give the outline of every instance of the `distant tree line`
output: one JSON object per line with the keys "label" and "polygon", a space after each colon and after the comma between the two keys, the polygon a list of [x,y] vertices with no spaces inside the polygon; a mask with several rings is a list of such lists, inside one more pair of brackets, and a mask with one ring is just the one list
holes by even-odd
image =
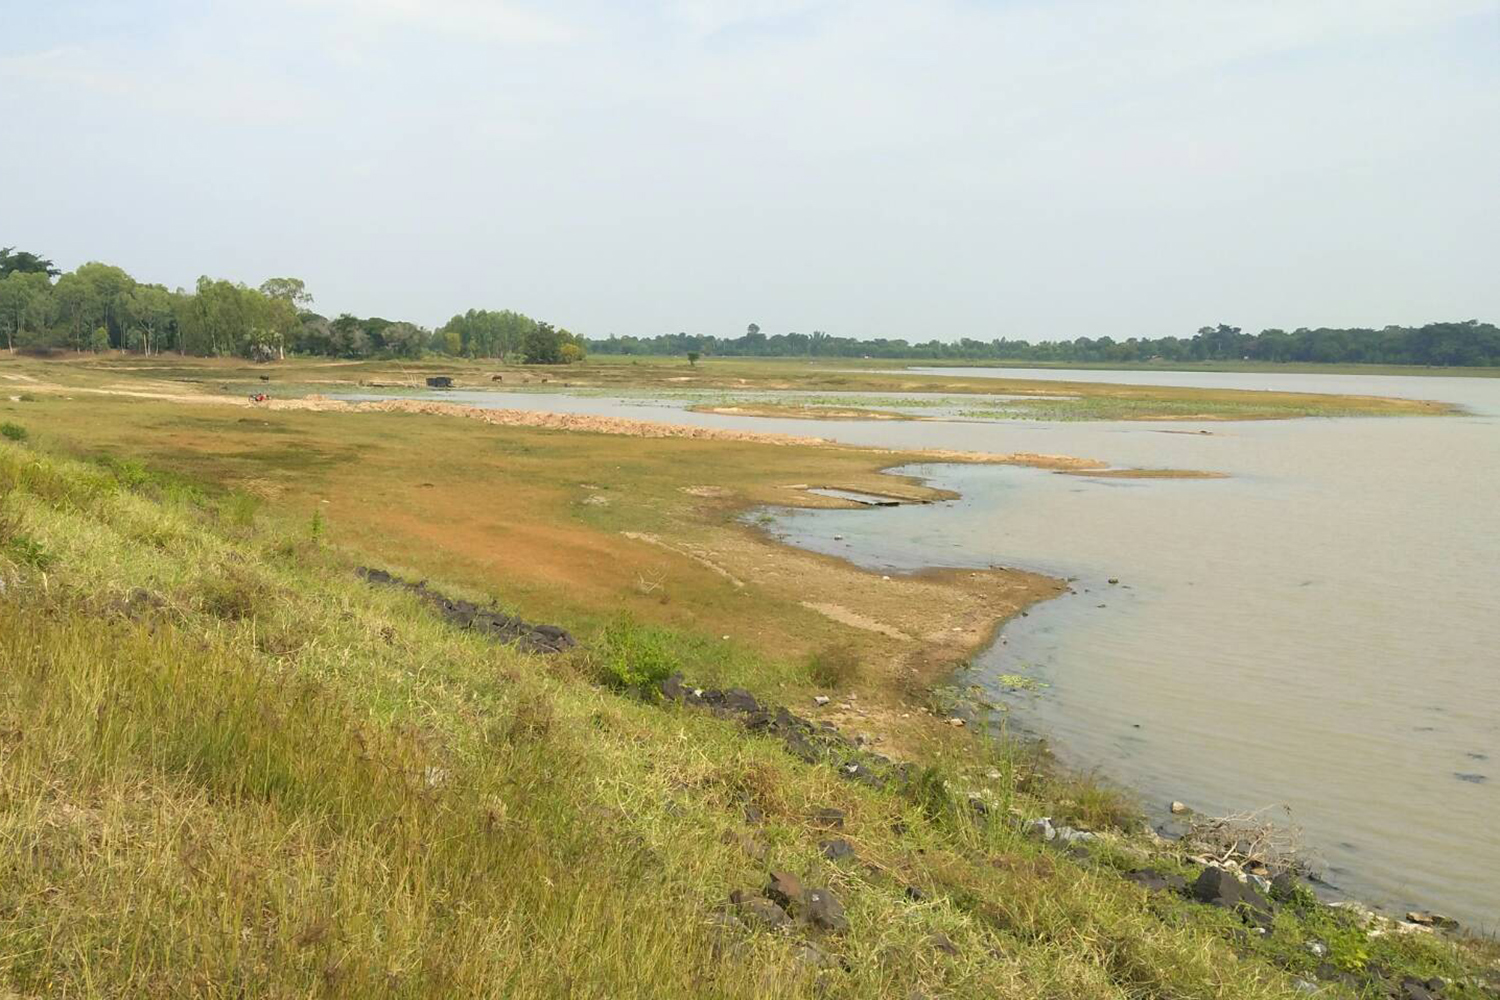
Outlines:
{"label": "distant tree line", "polygon": [[201,276],[192,290],[138,282],[119,267],[91,261],[66,274],[39,254],[0,246],[0,341],[11,351],[126,351],[150,355],[166,352],[200,356],[239,356],[265,361],[293,354],[348,358],[393,357],[416,358],[428,353],[544,364],[567,364],[584,358],[586,346],[582,337],[515,312],[471,310],[434,331],[409,322],[342,314],[331,319],[309,309],[314,300],[300,278],[271,278],[256,287]]}
{"label": "distant tree line", "polygon": [[1118,341],[1108,336],[1033,343],[1008,339],[911,342],[903,339],[861,339],[833,336],[821,332],[766,335],[753,323],[741,337],[729,338],[681,333],[644,338],[615,336],[587,342],[590,352],[602,355],[682,355],[755,357],[806,357],[1099,363],[1124,362],[1249,361],[1473,366],[1500,365],[1500,327],[1471,320],[1462,322],[1431,323],[1419,327],[1270,329],[1252,335],[1230,325],[1206,326],[1190,337],[1134,338]]}
{"label": "distant tree line", "polygon": [[1202,328],[1191,337],[1131,338],[1119,342],[1108,336],[1060,341],[961,338],[955,342],[838,337],[820,331],[767,335],[754,322],[737,338],[681,333],[591,340],[514,311],[467,310],[433,330],[409,322],[341,314],[331,319],[309,309],[314,299],[299,278],[270,278],[257,287],[202,276],[191,290],[138,282],[119,267],[91,261],[66,274],[37,253],[0,246],[0,339],[9,350],[121,351],[271,359],[293,354],[346,358],[446,356],[567,365],[587,354],[688,356],[804,357],[1081,363],[1249,361],[1473,366],[1500,365],[1500,327],[1475,320],[1428,324],[1419,327],[1266,329],[1255,335],[1225,324]]}

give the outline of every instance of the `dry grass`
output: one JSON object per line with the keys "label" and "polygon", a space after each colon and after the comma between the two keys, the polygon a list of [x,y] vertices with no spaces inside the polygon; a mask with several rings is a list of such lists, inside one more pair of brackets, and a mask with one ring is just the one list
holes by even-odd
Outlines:
{"label": "dry grass", "polygon": [[[1162,923],[1114,876],[1043,855],[1004,823],[974,824],[958,809],[921,809],[904,794],[860,789],[706,715],[660,707],[580,682],[577,670],[509,652],[445,627],[408,594],[364,588],[330,550],[223,524],[213,504],[156,498],[151,486],[102,481],[95,469],[3,447],[0,456],[6,511],[18,510],[59,562],[47,577],[12,566],[0,611],[0,841],[0,984],[24,995],[289,996],[903,997],[920,988],[932,995],[989,997],[1284,996],[1273,975],[1231,963],[1211,932]],[[733,886],[760,884],[767,864],[794,870],[843,897],[853,928],[818,945],[848,964],[817,970],[798,960],[805,932],[775,935],[718,926],[713,915]],[[848,812],[846,831],[868,863],[844,868],[821,859],[811,812],[828,804]],[[235,615],[193,601],[206,564],[231,566],[256,597]],[[136,587],[167,596],[140,616],[96,616],[91,610]],[[303,635],[294,654],[269,655],[257,639],[296,622]],[[181,542],[164,548],[132,540],[140,522],[164,523]],[[753,859],[726,830],[767,844],[768,858]],[[692,643],[663,632],[664,655],[680,658]],[[959,946],[956,958],[930,949],[938,932]],[[764,827],[745,826],[745,803],[765,809]],[[927,902],[907,899],[906,884],[927,886]]]}

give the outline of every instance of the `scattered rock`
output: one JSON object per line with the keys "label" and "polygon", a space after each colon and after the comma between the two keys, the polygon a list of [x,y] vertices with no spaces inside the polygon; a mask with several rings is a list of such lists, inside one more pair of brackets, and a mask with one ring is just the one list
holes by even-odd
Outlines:
{"label": "scattered rock", "polygon": [[411,592],[433,607],[442,618],[461,629],[476,631],[496,641],[514,646],[528,652],[544,654],[558,653],[576,646],[577,642],[571,634],[558,626],[529,623],[494,609],[483,609],[471,602],[452,599],[427,587],[425,581],[413,584],[385,571],[362,566],[355,571],[370,585],[397,587]]}
{"label": "scattered rock", "polygon": [[1443,981],[1439,979],[1433,981],[1439,984],[1439,989],[1432,989],[1428,981],[1420,980],[1413,977],[1407,977],[1401,981],[1399,992],[1392,994],[1404,1000],[1439,1000]]}
{"label": "scattered rock", "polygon": [[967,724],[964,719],[957,717],[951,717],[948,721],[951,726],[958,727],[963,727]]}
{"label": "scattered rock", "polygon": [[831,861],[843,861],[856,857],[856,852],[852,845],[845,839],[839,838],[820,842],[820,851],[825,858]]}
{"label": "scattered rock", "polygon": [[761,707],[757,700],[746,690],[739,688],[732,688],[723,692],[722,706],[729,711],[748,714],[761,711]]}
{"label": "scattered rock", "polygon": [[1126,880],[1141,886],[1149,891],[1156,892],[1167,891],[1186,892],[1186,881],[1182,876],[1175,873],[1165,873],[1150,869],[1138,869],[1127,873],[1123,876]]}
{"label": "scattered rock", "polygon": [[833,932],[841,932],[848,929],[848,922],[841,903],[827,888],[808,889],[803,896],[803,916],[811,925]]}
{"label": "scattered rock", "polygon": [[742,916],[752,923],[757,923],[766,927],[775,928],[789,924],[791,919],[786,911],[776,902],[746,890],[737,890],[731,894],[731,902],[735,905]]}
{"label": "scattered rock", "polygon": [[1268,925],[1273,915],[1271,902],[1254,887],[1238,879],[1233,872],[1223,868],[1209,867],[1202,872],[1192,887],[1192,897],[1203,903],[1234,910],[1260,926]]}
{"label": "scattered rock", "polygon": [[1273,899],[1287,900],[1293,896],[1300,883],[1296,876],[1290,872],[1282,871],[1273,876],[1270,881],[1271,888],[1270,893]]}
{"label": "scattered rock", "polygon": [[1046,842],[1056,839],[1057,833],[1051,822],[1050,818],[1044,817],[1029,822],[1025,826],[1025,831],[1028,836]]}
{"label": "scattered rock", "polygon": [[769,852],[767,846],[751,834],[740,832],[726,831],[725,841],[736,843],[747,856],[756,860],[764,860]]}
{"label": "scattered rock", "polygon": [[878,789],[884,786],[884,779],[872,769],[863,763],[856,761],[841,766],[839,770],[842,776],[856,781],[869,787]]}
{"label": "scattered rock", "polygon": [[824,695],[816,695],[813,699],[815,705],[820,707],[828,705],[832,699],[828,696]]}
{"label": "scattered rock", "polygon": [[762,823],[764,819],[764,813],[759,807],[753,804],[747,804],[744,809],[744,813],[745,823],[752,825],[758,825]]}
{"label": "scattered rock", "polygon": [[1187,805],[1179,801],[1173,801],[1170,805],[1170,812],[1175,815],[1184,815],[1191,811]]}
{"label": "scattered rock", "polygon": [[1322,942],[1314,940],[1306,942],[1304,946],[1309,953],[1315,957],[1320,959],[1326,957],[1328,952],[1327,946]]}
{"label": "scattered rock", "polygon": [[1091,832],[1079,830],[1068,826],[1055,827],[1055,833],[1058,840],[1065,844],[1071,845],[1084,843],[1096,839],[1096,835]]}
{"label": "scattered rock", "polygon": [[846,815],[843,810],[832,807],[823,807],[813,813],[811,819],[815,825],[826,828],[840,829],[844,826]]}
{"label": "scattered rock", "polygon": [[773,871],[764,894],[771,900],[790,910],[801,904],[805,896],[805,891],[800,879],[791,872],[783,871]]}
{"label": "scattered rock", "polygon": [[1441,914],[1428,911],[1411,911],[1406,914],[1406,920],[1417,925],[1434,927],[1451,930],[1458,928],[1458,922],[1454,919]]}

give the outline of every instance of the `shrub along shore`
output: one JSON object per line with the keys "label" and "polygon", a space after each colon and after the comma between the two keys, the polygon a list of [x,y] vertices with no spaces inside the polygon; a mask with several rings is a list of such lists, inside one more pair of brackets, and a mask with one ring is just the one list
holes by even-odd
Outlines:
{"label": "shrub along shore", "polygon": [[[326,506],[281,505],[214,479],[119,454],[34,425],[47,406],[11,403],[0,451],[0,803],[0,984],[21,995],[88,995],[1100,997],[1497,996],[1494,944],[1319,903],[1278,857],[1228,853],[1206,864],[1207,844],[1154,838],[1116,794],[1050,768],[1025,746],[932,718],[930,741],[873,743],[858,731],[861,698],[880,700],[855,656],[834,648],[791,662],[771,645],[707,642],[698,628],[628,610],[594,618],[560,602],[539,628],[535,590],[519,616],[502,578],[491,593],[446,578],[417,589],[357,568],[374,563],[411,582],[424,577],[387,538],[333,532]],[[505,428],[497,439],[585,448],[590,436]],[[288,413],[289,422],[440,418]],[[744,448],[732,442],[640,442],[639,448]],[[137,403],[146,424],[190,408]]]}

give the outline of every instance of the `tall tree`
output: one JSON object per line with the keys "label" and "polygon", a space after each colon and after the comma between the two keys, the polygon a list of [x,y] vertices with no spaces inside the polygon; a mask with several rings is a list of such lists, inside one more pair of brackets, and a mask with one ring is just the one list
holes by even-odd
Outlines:
{"label": "tall tree", "polygon": [[290,303],[300,311],[314,302],[313,296],[306,289],[305,282],[301,279],[288,277],[266,279],[261,285],[258,291],[270,298],[283,300]]}
{"label": "tall tree", "polygon": [[33,252],[17,251],[13,247],[0,247],[0,279],[15,273],[40,273],[50,278],[59,276],[61,272],[50,259],[42,258]]}
{"label": "tall tree", "polygon": [[124,346],[130,349],[138,344],[141,352],[148,355],[161,351],[160,341],[162,333],[172,322],[173,316],[171,296],[162,285],[138,285],[125,296],[124,309],[131,327]]}
{"label": "tall tree", "polygon": [[47,325],[51,307],[51,281],[45,272],[16,271],[0,278],[0,328],[4,331],[7,347],[13,354],[18,341],[24,341],[28,335],[40,335]]}

